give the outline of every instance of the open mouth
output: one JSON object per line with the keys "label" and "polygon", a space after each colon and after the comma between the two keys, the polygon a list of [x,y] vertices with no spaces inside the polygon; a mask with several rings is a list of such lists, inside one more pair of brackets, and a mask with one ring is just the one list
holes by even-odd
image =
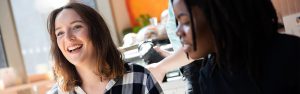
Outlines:
{"label": "open mouth", "polygon": [[77,51],[82,48],[83,45],[81,44],[76,44],[78,45],[74,45],[67,48],[67,51],[70,53]]}

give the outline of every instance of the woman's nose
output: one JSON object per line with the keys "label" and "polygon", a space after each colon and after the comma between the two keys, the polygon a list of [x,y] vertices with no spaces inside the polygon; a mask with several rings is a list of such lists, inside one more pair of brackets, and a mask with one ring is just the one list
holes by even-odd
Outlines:
{"label": "woman's nose", "polygon": [[180,37],[184,36],[185,35],[182,29],[182,26],[179,25],[176,31],[176,35]]}
{"label": "woman's nose", "polygon": [[67,40],[72,41],[76,38],[75,37],[73,33],[71,32],[73,31],[68,31],[66,35]]}

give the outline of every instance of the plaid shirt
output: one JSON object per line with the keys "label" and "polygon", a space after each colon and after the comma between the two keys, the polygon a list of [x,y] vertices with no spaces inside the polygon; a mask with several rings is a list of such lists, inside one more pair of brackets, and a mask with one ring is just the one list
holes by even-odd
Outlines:
{"label": "plaid shirt", "polygon": [[[130,63],[126,63],[125,66],[126,71],[127,73],[122,76],[124,77],[121,78],[113,79],[109,81],[106,87],[105,92],[104,94],[163,94],[163,92],[161,88],[158,83],[150,73],[148,70],[141,66],[134,64]],[[56,85],[46,94],[87,94],[78,86],[74,87],[74,91],[68,92],[63,92],[60,90],[59,89],[57,85]]]}

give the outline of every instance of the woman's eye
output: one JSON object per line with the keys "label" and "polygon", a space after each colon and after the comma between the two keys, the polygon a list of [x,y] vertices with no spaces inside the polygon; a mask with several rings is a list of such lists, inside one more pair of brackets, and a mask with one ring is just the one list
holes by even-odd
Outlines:
{"label": "woman's eye", "polygon": [[83,27],[81,25],[77,25],[73,27],[73,30],[78,30]]}
{"label": "woman's eye", "polygon": [[55,35],[58,37],[62,35],[63,33],[64,32],[59,32]]}
{"label": "woman's eye", "polygon": [[190,25],[190,21],[188,21],[182,24],[189,26]]}

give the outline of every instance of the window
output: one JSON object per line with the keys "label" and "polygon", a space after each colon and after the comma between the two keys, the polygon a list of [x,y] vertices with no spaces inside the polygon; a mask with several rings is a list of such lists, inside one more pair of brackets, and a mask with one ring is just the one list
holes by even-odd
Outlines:
{"label": "window", "polygon": [[26,70],[29,75],[34,74],[41,73],[45,73],[49,71],[51,62],[52,62],[50,54],[50,45],[51,47],[50,41],[51,43],[50,38],[47,31],[47,20],[49,13],[53,10],[66,4],[71,1],[83,3],[91,6],[95,9],[95,4],[93,0],[11,0],[11,2],[12,10],[16,25],[16,27],[22,52],[23,57],[25,64]]}
{"label": "window", "polygon": [[20,46],[22,53],[27,73],[30,75],[33,74],[41,73],[45,73],[49,71],[50,69],[51,58],[50,55],[50,38],[47,31],[47,19],[49,14],[52,10],[61,6],[62,6],[67,3],[67,0],[11,0],[11,5],[14,18],[19,39]]}
{"label": "window", "polygon": [[8,67],[6,59],[6,56],[3,43],[2,39],[1,28],[0,29],[0,68],[3,68]]}

